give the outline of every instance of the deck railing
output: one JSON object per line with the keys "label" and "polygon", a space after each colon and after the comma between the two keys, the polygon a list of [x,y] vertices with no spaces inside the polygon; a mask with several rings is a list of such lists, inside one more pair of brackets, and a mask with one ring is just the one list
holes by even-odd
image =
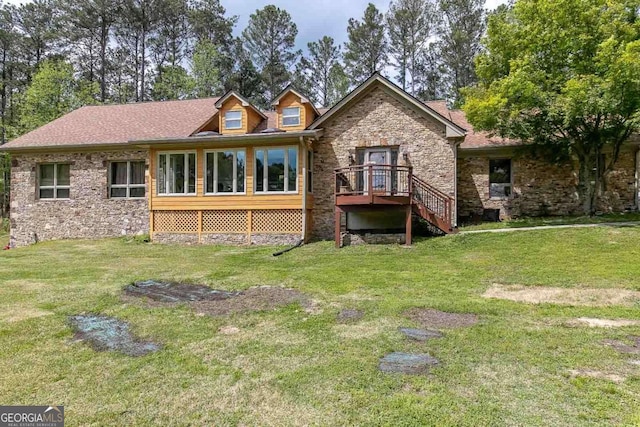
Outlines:
{"label": "deck railing", "polygon": [[407,166],[387,165],[375,165],[357,165],[341,168],[335,170],[335,192],[336,196],[344,195],[346,196],[375,195],[402,196],[411,196],[411,184],[412,168]]}
{"label": "deck railing", "polygon": [[452,215],[453,199],[449,196],[441,191],[430,185],[418,177],[412,176],[412,202],[415,203],[422,204],[426,209],[434,214],[442,220],[445,224],[452,225]]}

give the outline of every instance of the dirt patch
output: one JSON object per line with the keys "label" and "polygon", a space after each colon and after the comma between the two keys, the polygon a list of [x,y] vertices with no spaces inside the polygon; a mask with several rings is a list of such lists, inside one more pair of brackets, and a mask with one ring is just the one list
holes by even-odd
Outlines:
{"label": "dirt patch", "polygon": [[478,321],[477,315],[469,313],[453,313],[445,312],[433,309],[413,308],[404,313],[405,316],[426,328],[432,328],[436,329],[445,328],[452,328],[469,327],[475,325]]}
{"label": "dirt patch", "polygon": [[625,381],[625,377],[617,374],[606,373],[598,371],[590,370],[569,370],[570,378],[585,377],[606,380],[619,384]]}
{"label": "dirt patch", "polygon": [[401,327],[398,328],[399,332],[406,336],[407,338],[412,339],[418,341],[426,341],[433,338],[440,338],[444,336],[441,332],[433,330],[428,330],[409,328]]}
{"label": "dirt patch", "polygon": [[585,326],[595,328],[612,328],[630,326],[636,326],[640,325],[640,321],[636,320],[620,319],[609,319],[587,318],[583,317],[581,318],[573,319],[567,322],[566,325],[574,327]]}
{"label": "dirt patch", "polygon": [[635,291],[620,289],[574,289],[534,286],[509,285],[493,284],[482,296],[485,298],[501,299],[534,304],[549,303],[582,306],[609,306],[613,305],[626,306],[632,306],[640,300],[640,291]]}
{"label": "dirt patch", "polygon": [[191,302],[191,306],[199,313],[215,316],[221,316],[256,311],[264,311],[273,310],[285,306],[296,303],[306,306],[309,302],[308,298],[303,294],[297,290],[286,288],[265,286],[261,287],[251,288],[241,292],[231,298],[218,300]]}
{"label": "dirt patch", "polygon": [[148,280],[134,283],[125,287],[124,292],[129,295],[139,297],[143,296],[159,302],[171,303],[201,301],[210,301],[225,300],[236,296],[240,293],[213,289],[207,286],[201,285],[188,284]]}
{"label": "dirt patch", "polygon": [[356,322],[362,318],[364,314],[362,311],[355,309],[341,309],[337,316],[338,323],[349,323]]}
{"label": "dirt patch", "polygon": [[618,340],[614,340],[608,339],[603,341],[604,344],[612,347],[619,352],[627,354],[640,355],[640,337],[636,336],[629,336],[628,338],[629,342],[626,342]]}
{"label": "dirt patch", "polygon": [[157,344],[149,341],[143,341],[131,334],[128,323],[119,320],[111,317],[96,315],[79,315],[69,317],[69,322],[72,328],[75,332],[74,339],[86,342],[96,351],[118,351],[129,356],[142,356],[157,351],[161,347]]}
{"label": "dirt patch", "polygon": [[385,355],[379,362],[379,369],[384,372],[393,373],[418,374],[427,373],[430,367],[438,365],[439,361],[435,358],[427,354],[413,354],[407,353],[396,352]]}

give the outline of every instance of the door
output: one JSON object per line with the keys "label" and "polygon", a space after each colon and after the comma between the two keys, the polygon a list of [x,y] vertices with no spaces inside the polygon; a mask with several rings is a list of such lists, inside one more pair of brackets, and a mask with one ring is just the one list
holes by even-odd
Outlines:
{"label": "door", "polygon": [[[389,166],[391,162],[391,154],[389,149],[374,148],[365,150],[365,165],[372,165],[371,168],[365,168],[364,177],[365,194],[369,192],[369,182],[371,182],[372,190],[375,193],[388,193],[391,189],[391,169]],[[369,174],[372,174],[371,179],[369,178]]]}

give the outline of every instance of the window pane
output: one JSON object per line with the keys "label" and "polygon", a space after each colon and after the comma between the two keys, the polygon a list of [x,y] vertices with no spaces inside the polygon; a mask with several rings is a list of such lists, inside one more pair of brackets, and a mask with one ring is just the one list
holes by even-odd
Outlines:
{"label": "window pane", "polygon": [[135,188],[130,188],[130,197],[145,197],[145,188],[143,187],[133,187]]}
{"label": "window pane", "polygon": [[296,191],[297,189],[297,148],[288,148],[288,187],[287,191]]}
{"label": "window pane", "polygon": [[54,190],[52,189],[40,189],[39,193],[39,197],[42,199],[53,198],[54,196]]}
{"label": "window pane", "polygon": [[490,160],[490,174],[489,178],[491,183],[507,184],[511,182],[511,159],[497,159],[495,160]]}
{"label": "window pane", "polygon": [[285,149],[269,149],[267,152],[268,172],[267,170],[268,191],[284,191],[284,181],[285,167],[284,163],[285,153]]}
{"label": "window pane", "polygon": [[300,107],[292,107],[288,108],[283,108],[283,126],[292,126],[300,124]]}
{"label": "window pane", "polygon": [[60,199],[65,199],[69,198],[70,192],[70,190],[68,189],[57,189],[57,198]]}
{"label": "window pane", "polygon": [[130,162],[130,168],[131,172],[129,184],[145,184],[145,162]]}
{"label": "window pane", "polygon": [[233,175],[234,155],[233,151],[217,152],[217,165],[218,169],[217,186],[217,192],[233,192]]}
{"label": "window pane", "polygon": [[507,184],[491,183],[490,186],[490,197],[495,198],[500,198],[509,197],[511,194],[511,185]]}
{"label": "window pane", "polygon": [[236,177],[237,181],[237,192],[244,192],[245,190],[244,186],[245,176],[245,151],[238,151],[236,154],[236,163],[237,173]]}
{"label": "window pane", "polygon": [[162,194],[167,192],[166,189],[166,180],[165,182],[166,174],[165,166],[166,164],[166,155],[159,155],[158,168],[157,181],[158,189],[158,193]]}
{"label": "window pane", "polygon": [[115,162],[111,164],[111,185],[127,185],[127,162]]}
{"label": "window pane", "polygon": [[170,193],[185,193],[185,156],[182,154],[170,154],[169,157],[169,168],[168,191]]}
{"label": "window pane", "polygon": [[126,192],[126,188],[111,188],[110,195],[110,197],[115,198],[124,198],[127,196]]}
{"label": "window pane", "polygon": [[51,164],[44,164],[40,166],[40,179],[39,186],[54,186],[54,175],[55,165]]}
{"label": "window pane", "polygon": [[58,164],[57,167],[57,185],[67,186],[70,185],[70,165],[68,164]]}
{"label": "window pane", "polygon": [[225,127],[228,129],[238,129],[242,127],[242,111],[229,111],[225,113]]}
{"label": "window pane", "polygon": [[206,153],[206,187],[205,192],[210,193],[214,192],[214,165],[215,153]]}
{"label": "window pane", "polygon": [[188,193],[196,193],[196,157],[195,153],[188,154],[189,161],[189,165],[188,188]]}
{"label": "window pane", "polygon": [[264,191],[264,150],[256,150],[255,155],[256,159],[255,160],[256,165],[255,168],[256,172],[254,178],[256,185],[256,191]]}

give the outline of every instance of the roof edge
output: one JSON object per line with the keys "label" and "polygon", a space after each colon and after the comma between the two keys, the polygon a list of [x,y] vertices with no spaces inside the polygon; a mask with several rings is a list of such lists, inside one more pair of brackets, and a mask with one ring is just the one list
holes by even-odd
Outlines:
{"label": "roof edge", "polygon": [[213,105],[219,110],[226,101],[232,96],[236,98],[241,102],[243,107],[249,107],[259,114],[262,118],[266,120],[267,116],[259,109],[248,100],[234,90],[230,90],[218,99],[218,101]]}

